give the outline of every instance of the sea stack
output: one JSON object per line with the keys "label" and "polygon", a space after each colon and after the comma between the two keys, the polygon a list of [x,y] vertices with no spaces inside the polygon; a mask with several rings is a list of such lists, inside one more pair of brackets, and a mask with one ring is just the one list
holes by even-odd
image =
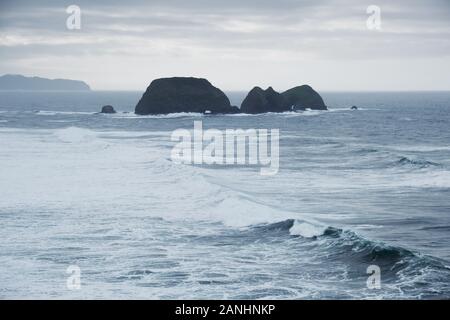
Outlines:
{"label": "sea stack", "polygon": [[242,113],[254,114],[270,112],[283,112],[289,110],[288,102],[282,95],[277,92],[271,87],[265,90],[264,90],[259,87],[255,87],[249,92],[247,96],[242,103],[241,108]]}
{"label": "sea stack", "polygon": [[281,94],[277,92],[271,87],[265,90],[261,89],[259,86],[252,89],[244,100],[241,106],[241,112],[245,113],[254,114],[270,112],[281,112],[301,110],[311,109],[312,110],[328,110],[321,96],[308,85],[303,85],[287,90]]}
{"label": "sea stack", "polygon": [[307,109],[316,110],[328,110],[322,98],[313,88],[308,85],[301,85],[288,90],[282,93],[282,96],[285,97],[289,105],[292,110],[303,110]]}
{"label": "sea stack", "polygon": [[110,105],[107,105],[102,107],[101,113],[108,114],[112,114],[116,113],[115,109]]}
{"label": "sea stack", "polygon": [[189,112],[214,114],[227,113],[238,113],[239,109],[230,105],[230,102],[226,95],[219,89],[213,86],[208,80],[200,78],[184,77],[175,77],[173,78],[163,78],[154,80],[147,89],[138,103],[135,109],[135,113],[140,115],[157,114],[163,114]]}

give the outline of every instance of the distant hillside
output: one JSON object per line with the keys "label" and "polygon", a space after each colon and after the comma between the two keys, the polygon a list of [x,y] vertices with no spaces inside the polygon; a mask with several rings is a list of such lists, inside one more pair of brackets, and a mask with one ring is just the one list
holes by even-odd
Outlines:
{"label": "distant hillside", "polygon": [[49,79],[37,77],[27,77],[20,75],[5,75],[0,77],[0,90],[20,90],[41,91],[45,90],[54,91],[90,91],[90,87],[85,82],[76,80],[58,79]]}

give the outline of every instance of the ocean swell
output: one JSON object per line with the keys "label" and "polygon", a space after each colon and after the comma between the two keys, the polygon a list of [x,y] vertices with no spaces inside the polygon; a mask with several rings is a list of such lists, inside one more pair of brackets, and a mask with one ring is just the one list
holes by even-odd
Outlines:
{"label": "ocean swell", "polygon": [[[444,260],[422,254],[413,250],[397,246],[388,245],[382,242],[367,239],[350,230],[344,230],[330,226],[322,226],[317,224],[295,219],[286,220],[264,225],[256,225],[250,230],[258,232],[261,237],[288,236],[287,240],[291,238],[297,238],[301,241],[306,241],[314,246],[309,248],[318,256],[326,256],[332,262],[350,264],[350,269],[361,270],[370,265],[377,265],[382,271],[384,281],[395,283],[423,277],[426,273],[427,277],[439,278],[437,282],[446,285],[445,278],[450,276],[450,269]],[[291,254],[303,254],[298,251]],[[441,290],[445,293],[448,288]]]}

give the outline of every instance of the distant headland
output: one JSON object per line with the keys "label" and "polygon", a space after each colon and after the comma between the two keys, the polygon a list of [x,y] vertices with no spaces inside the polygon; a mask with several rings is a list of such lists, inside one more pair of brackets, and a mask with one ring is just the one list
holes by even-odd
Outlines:
{"label": "distant headland", "polygon": [[6,75],[0,76],[0,90],[16,90],[39,91],[91,91],[89,85],[82,81],[75,80],[61,79],[50,79],[38,77],[28,77],[21,75],[14,75],[8,74]]}
{"label": "distant headland", "polygon": [[162,114],[189,112],[211,114],[226,114],[243,113],[256,114],[270,112],[277,112],[296,111],[309,109],[314,110],[328,110],[321,96],[313,89],[307,85],[298,86],[282,93],[278,93],[271,87],[265,90],[258,87],[252,89],[244,100],[240,108],[231,105],[230,101],[223,91],[215,87],[207,79],[188,77],[174,77],[172,78],[163,78],[152,81],[135,108],[135,113],[139,115]]}

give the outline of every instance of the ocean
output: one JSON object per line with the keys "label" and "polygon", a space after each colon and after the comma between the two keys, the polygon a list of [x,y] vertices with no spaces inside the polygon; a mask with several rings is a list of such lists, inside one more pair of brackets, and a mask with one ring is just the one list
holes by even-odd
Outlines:
{"label": "ocean", "polygon": [[[132,112],[142,92],[95,92],[0,92],[0,299],[79,299],[442,299],[450,296],[450,92],[321,93],[330,110],[253,115],[229,115],[175,114],[162,116],[137,116]],[[195,121],[202,121],[204,128],[280,129],[280,163],[277,175],[262,176],[256,166],[185,165],[171,162],[171,151],[175,143],[170,138],[173,131],[180,128],[192,129]],[[379,269],[379,286],[375,288],[367,284],[374,266]],[[112,104],[119,113],[107,115],[97,113],[104,104]],[[237,106],[246,93],[233,92],[228,95]],[[352,105],[360,107],[356,112],[349,109]],[[73,283],[74,269],[78,280]]]}

